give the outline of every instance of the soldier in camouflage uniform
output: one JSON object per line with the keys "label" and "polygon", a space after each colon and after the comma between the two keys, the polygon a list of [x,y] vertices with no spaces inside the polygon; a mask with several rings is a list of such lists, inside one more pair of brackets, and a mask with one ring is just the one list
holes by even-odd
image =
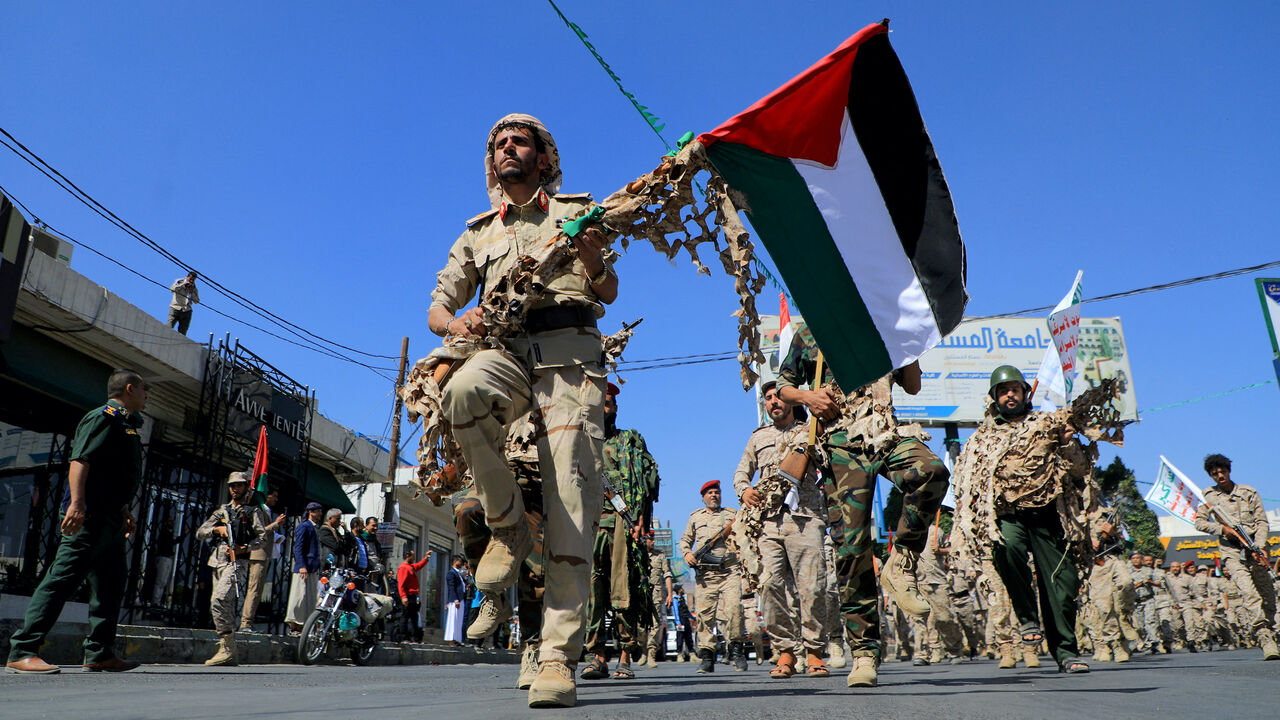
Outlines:
{"label": "soldier in camouflage uniform", "polygon": [[1251,647],[1251,642],[1244,631],[1246,616],[1242,609],[1243,595],[1233,581],[1229,570],[1222,568],[1223,576],[1223,592],[1226,605],[1225,610],[1229,629],[1239,647]]}
{"label": "soldier in camouflage uniform", "polygon": [[1193,581],[1194,570],[1184,573],[1184,569],[1196,567],[1194,561],[1188,561],[1184,564],[1174,563],[1171,567],[1166,583],[1170,591],[1174,611],[1180,618],[1184,632],[1186,648],[1193,654],[1206,644],[1205,629],[1198,596]]}
{"label": "soldier in camouflage uniform", "polygon": [[[946,659],[961,663],[964,646],[964,633],[951,609],[950,596],[950,584],[948,576],[948,548],[939,543],[939,527],[935,524],[929,528],[927,544],[920,556],[919,573],[920,587],[930,606],[930,611],[924,623],[926,634],[928,651],[926,664],[940,662]],[[921,651],[916,660],[924,659],[926,654]]]}
{"label": "soldier in camouflage uniform", "polygon": [[[1277,595],[1269,558],[1262,554],[1254,555],[1247,550],[1249,540],[1265,554],[1268,545],[1269,525],[1258,491],[1250,486],[1235,483],[1231,478],[1231,461],[1221,454],[1212,454],[1205,458],[1204,469],[1215,482],[1215,487],[1204,489],[1204,501],[1197,510],[1195,527],[1202,532],[1219,536],[1223,566],[1230,572],[1231,580],[1242,595],[1241,608],[1246,619],[1244,623],[1247,635],[1263,649],[1263,660],[1280,660],[1280,648],[1277,644],[1276,629]],[[1219,515],[1211,512],[1211,507],[1226,515],[1228,520],[1239,525],[1240,531],[1222,522]]]}
{"label": "soldier in camouflage uniform", "polygon": [[823,540],[823,557],[827,572],[827,588],[826,611],[823,628],[824,634],[827,638],[827,655],[829,667],[840,669],[847,665],[844,647],[844,638],[843,619],[840,610],[840,596],[835,557],[835,545],[832,536],[841,531],[842,525],[828,525],[828,531]]}
{"label": "soldier in camouflage uniform", "polygon": [[[846,395],[835,383],[833,375],[825,368],[822,378],[815,378],[819,350],[807,327],[796,333],[778,374],[778,393],[785,402],[803,404],[826,426],[822,446],[829,461],[831,474],[824,473],[828,502],[834,504],[843,526],[837,541],[837,572],[841,587],[841,609],[854,663],[847,679],[849,686],[873,687],[877,682],[876,669],[882,655],[878,603],[879,589],[872,560],[871,505],[877,476],[885,475],[905,496],[893,550],[879,578],[887,592],[893,593],[900,608],[916,617],[926,614],[929,606],[917,589],[915,567],[926,540],[928,528],[947,490],[949,474],[941,461],[921,440],[926,437],[917,426],[899,425],[893,413],[891,389],[896,382],[912,395],[920,391],[920,367],[916,362]],[[815,383],[812,390],[800,389],[805,383]]]}
{"label": "soldier in camouflage uniform", "polygon": [[1100,508],[1096,515],[1100,532],[1094,542],[1094,551],[1105,550],[1094,557],[1094,565],[1088,581],[1088,595],[1094,609],[1094,624],[1090,629],[1095,651],[1094,657],[1101,661],[1130,662],[1130,643],[1138,638],[1129,619],[1134,591],[1133,579],[1126,564],[1118,556],[1119,528],[1104,519],[1112,516],[1108,508]]}
{"label": "soldier in camouflage uniform", "polygon": [[[649,554],[639,539],[649,530],[653,503],[658,500],[660,479],[656,462],[647,449],[643,436],[634,429],[620,430],[616,424],[619,387],[609,382],[605,403],[604,479],[617,495],[604,503],[594,544],[586,646],[587,652],[595,656],[581,672],[582,679],[602,679],[608,676],[605,616],[610,609],[620,648],[619,664],[613,674],[614,679],[634,679],[631,659],[641,657],[645,632],[652,627],[654,610],[651,601]],[[626,513],[619,512],[614,502],[621,500]]]}
{"label": "soldier in camouflage uniform", "polygon": [[237,602],[247,581],[250,553],[262,547],[266,529],[259,514],[246,504],[249,493],[249,478],[247,472],[230,473],[227,484],[232,501],[217,508],[195,533],[199,540],[216,540],[207,563],[213,570],[213,588],[210,607],[215,629],[219,636],[219,649],[205,664],[212,666],[233,666],[238,664],[234,634],[239,621]]}
{"label": "soldier in camouflage uniform", "polygon": [[646,645],[648,667],[657,667],[657,656],[665,643],[667,630],[666,613],[672,604],[673,588],[673,575],[668,557],[655,546],[653,529],[646,534],[645,545],[650,567],[649,581],[652,592],[652,599],[654,614],[653,624],[648,634]]}
{"label": "soldier in camouflage uniform", "polygon": [[738,571],[738,557],[732,545],[732,527],[737,510],[720,505],[720,481],[712,480],[704,484],[700,490],[705,507],[692,512],[680,542],[680,550],[687,565],[695,570],[697,587],[696,598],[700,665],[697,673],[714,673],[716,650],[714,629],[718,628],[728,643],[740,643],[744,640],[743,629],[741,577]]}
{"label": "soldier in camouflage uniform", "polygon": [[1220,649],[1224,648],[1235,649],[1235,641],[1230,626],[1227,613],[1227,603],[1225,589],[1227,582],[1225,578],[1211,570],[1207,570],[1206,574],[1208,604],[1206,604],[1207,620],[1210,635],[1215,638]]}
{"label": "soldier in camouflage uniform", "polygon": [[[605,373],[597,321],[617,296],[618,282],[606,233],[594,225],[574,239],[575,256],[566,271],[549,279],[537,305],[523,313],[522,332],[507,338],[497,347],[478,350],[452,369],[443,388],[441,409],[475,482],[475,491],[493,535],[475,570],[476,586],[485,592],[486,602],[498,602],[518,579],[522,563],[533,546],[519,484],[502,453],[509,426],[531,409],[537,409],[539,464],[543,480],[546,572],[538,674],[529,690],[529,704],[534,707],[559,707],[576,705],[574,667],[582,649],[589,591],[591,552],[602,494],[600,482]],[[528,115],[508,115],[492,127],[486,143],[485,177],[492,209],[473,218],[452,248],[432,294],[427,326],[436,334],[481,339],[486,336],[483,311],[476,306],[455,317],[476,295],[504,280],[510,268],[556,235],[561,219],[586,212],[593,204],[589,196],[558,194],[562,176],[555,142],[540,121]]]}
{"label": "soldier in camouflage uniform", "polygon": [[[813,462],[809,464],[798,485],[793,485],[779,471],[779,461],[807,441],[807,425],[796,418],[792,407],[779,399],[775,382],[763,385],[764,405],[771,422],[753,431],[734,474],[734,487],[744,507],[737,524],[742,528],[759,522],[758,531],[746,530],[749,540],[756,539],[764,580],[761,585],[764,621],[780,660],[769,676],[785,680],[795,674],[798,654],[805,653],[807,676],[824,677],[830,674],[823,659],[826,644],[822,624],[826,614],[827,571],[823,556],[825,502]],[[787,586],[794,587],[799,612],[794,612],[787,600]],[[758,471],[760,480],[753,486],[752,480]]]}
{"label": "soldier in camouflage uniform", "polygon": [[1160,622],[1157,609],[1155,588],[1159,581],[1154,570],[1146,567],[1143,563],[1143,556],[1139,553],[1133,553],[1130,558],[1130,574],[1133,582],[1134,602],[1134,623],[1143,634],[1143,648],[1153,654],[1157,654],[1164,639],[1161,633]]}

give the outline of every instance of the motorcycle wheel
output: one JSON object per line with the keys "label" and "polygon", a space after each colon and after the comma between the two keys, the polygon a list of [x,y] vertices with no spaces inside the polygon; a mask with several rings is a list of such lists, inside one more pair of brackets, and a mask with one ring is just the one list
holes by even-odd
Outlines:
{"label": "motorcycle wheel", "polygon": [[377,645],[376,637],[370,635],[369,637],[359,639],[352,644],[350,656],[352,660],[356,665],[363,666],[368,665],[373,655]]}
{"label": "motorcycle wheel", "polygon": [[326,644],[324,635],[326,614],[320,610],[315,610],[309,617],[303,627],[298,643],[298,661],[304,665],[314,665],[324,653]]}

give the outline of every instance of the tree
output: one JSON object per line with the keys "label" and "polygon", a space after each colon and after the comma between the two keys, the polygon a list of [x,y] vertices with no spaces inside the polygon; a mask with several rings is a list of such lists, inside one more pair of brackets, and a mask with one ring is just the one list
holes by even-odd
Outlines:
{"label": "tree", "polygon": [[1159,523],[1156,515],[1147,504],[1139,491],[1133,473],[1118,456],[1104,469],[1095,468],[1095,476],[1101,492],[1100,503],[1115,508],[1133,543],[1135,551],[1161,558],[1166,551],[1159,539]]}

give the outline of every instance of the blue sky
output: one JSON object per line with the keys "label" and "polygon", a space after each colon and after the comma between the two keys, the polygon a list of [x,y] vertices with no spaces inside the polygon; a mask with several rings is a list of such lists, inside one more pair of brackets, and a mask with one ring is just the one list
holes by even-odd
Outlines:
{"label": "blue sky", "polygon": [[[366,7],[328,2],[183,4],[139,2],[123,8],[85,2],[27,3],[5,8],[3,127],[126,220],[205,273],[301,326],[365,351],[395,355],[405,334],[414,359],[438,343],[424,323],[434,276],[468,217],[487,209],[481,168],[486,131],[497,118],[514,110],[538,115],[558,139],[568,191],[606,195],[655,165],[665,149],[546,2],[406,3]],[[1279,10],[1272,3],[946,3],[698,3],[655,1],[637,5],[562,0],[561,10],[584,28],[631,92],[667,123],[667,138],[712,128],[798,73],[866,24],[886,16],[952,189],[969,260],[970,315],[989,315],[1056,303],[1081,267],[1088,297],[1279,259],[1276,137]],[[1276,378],[1252,277],[1241,277],[1087,306],[1084,315],[1122,317],[1140,408],[1149,409]],[[755,421],[753,400],[741,391],[733,361],[631,373],[621,399],[621,423],[643,431],[665,479],[658,515],[681,529],[706,478],[729,479]],[[1199,482],[1201,457],[1217,450],[1235,459],[1235,478],[1280,499],[1280,480],[1272,474],[1278,386],[1272,385],[1146,414],[1120,450],[1104,448],[1103,463],[1118,454],[1148,482],[1162,452]],[[646,320],[625,357],[635,360],[733,349],[736,300],[727,277],[698,277],[686,262],[670,265],[646,246],[635,245],[619,266],[622,296],[609,310],[603,329],[643,316]],[[321,411],[370,435],[385,433],[392,382],[362,368],[307,352],[197,308],[190,336],[231,334],[318,393]],[[0,182],[50,225],[166,284],[182,272],[96,216],[1,147]],[[72,266],[161,318],[167,293],[81,250]],[[244,319],[248,314],[208,291],[205,302]],[[776,313],[777,291],[766,287],[760,309]]]}

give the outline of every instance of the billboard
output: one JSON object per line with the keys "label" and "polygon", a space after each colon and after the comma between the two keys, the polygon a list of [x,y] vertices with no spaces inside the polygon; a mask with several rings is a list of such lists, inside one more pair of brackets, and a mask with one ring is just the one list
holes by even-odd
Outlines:
{"label": "billboard", "polygon": [[1259,295],[1273,350],[1273,364],[1279,381],[1280,379],[1280,279],[1274,278],[1258,278],[1256,282]]}
{"label": "billboard", "polygon": [[[998,366],[1008,364],[1020,369],[1029,382],[1033,381],[1046,351],[1054,347],[1052,338],[1044,318],[995,318],[964,322],[938,345],[923,355],[920,362],[923,375],[921,392],[913,397],[894,387],[894,406],[899,420],[934,425],[949,423],[972,425],[981,421],[985,411],[990,374]],[[1076,394],[1105,378],[1120,378],[1122,394],[1116,404],[1126,420],[1137,421],[1137,407],[1128,354],[1119,318],[1080,318],[1077,362],[1078,368]]]}

